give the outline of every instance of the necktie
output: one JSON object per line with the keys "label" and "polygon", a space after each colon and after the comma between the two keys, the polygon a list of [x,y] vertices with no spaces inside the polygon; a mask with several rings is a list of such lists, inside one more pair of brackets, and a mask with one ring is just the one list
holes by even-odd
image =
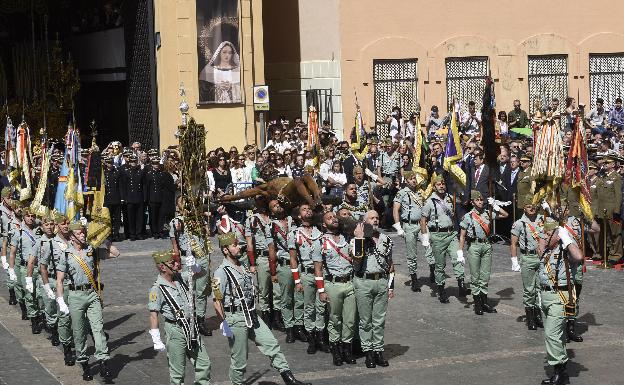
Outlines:
{"label": "necktie", "polygon": [[478,183],[481,171],[481,167],[479,167],[476,172],[475,175],[475,186]]}

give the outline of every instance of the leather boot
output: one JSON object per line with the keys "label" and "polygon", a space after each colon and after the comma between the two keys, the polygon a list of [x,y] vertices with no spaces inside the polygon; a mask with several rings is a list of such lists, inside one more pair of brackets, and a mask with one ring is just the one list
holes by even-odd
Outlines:
{"label": "leather boot", "polygon": [[443,303],[449,303],[448,295],[446,292],[444,284],[440,285],[437,285],[438,297],[440,302]]}
{"label": "leather boot", "polygon": [[583,342],[583,337],[575,333],[575,319],[568,319],[567,322],[566,328],[567,332],[567,336],[569,340],[576,342]]}
{"label": "leather boot", "polygon": [[21,319],[24,320],[28,320],[27,312],[26,310],[26,306],[24,302],[22,301],[23,302],[19,302],[19,304],[21,311]]}
{"label": "leather boot", "polygon": [[15,292],[16,291],[12,288],[13,289],[9,289],[9,305],[16,305],[17,303]]}
{"label": "leather boot", "polygon": [[110,380],[112,377],[112,373],[109,367],[108,366],[108,360],[101,360],[100,363],[100,376],[106,380]]}
{"label": "leather boot", "polygon": [[31,317],[31,330],[32,334],[40,334],[42,330],[41,329],[37,317]]}
{"label": "leather boot", "polygon": [[476,315],[483,315],[483,311],[481,299],[480,295],[473,295],[474,305],[474,311]]}
{"label": "leather boot", "polygon": [[568,378],[566,371],[566,363],[562,364],[558,364],[554,366],[554,374],[548,379],[542,381],[541,384],[544,385],[564,385]]}
{"label": "leather boot", "polygon": [[366,358],[365,359],[365,364],[367,368],[375,368],[376,366],[374,352],[372,351],[366,351],[365,354]]}
{"label": "leather boot", "polygon": [[292,328],[286,328],[286,343],[294,343],[295,341],[295,335],[294,328],[290,327]]}
{"label": "leather boot", "polygon": [[311,331],[308,336],[307,340],[308,344],[307,351],[306,349],[307,354],[315,354],[317,350],[315,331]]}
{"label": "leather boot", "polygon": [[457,278],[458,287],[459,297],[466,297],[467,293],[468,295],[468,291],[467,289],[463,278],[459,278],[458,280]]}
{"label": "leather boot", "polygon": [[411,290],[414,292],[421,292],[421,289],[419,283],[418,284],[417,274],[411,274]]}
{"label": "leather boot", "polygon": [[526,307],[525,310],[526,318],[526,322],[528,330],[536,330],[537,328],[536,324],[535,323],[535,314],[534,316],[535,309],[531,307]]}
{"label": "leather boot", "polygon": [[63,345],[64,357],[64,362],[66,366],[73,366],[75,363],[75,356],[72,350],[72,348],[70,344],[66,344],[68,345]]}
{"label": "leather boot", "polygon": [[352,343],[342,343],[342,361],[348,364],[356,364],[356,360],[353,356],[352,351]]}
{"label": "leather boot", "polygon": [[497,313],[497,310],[492,306],[488,303],[487,294],[480,294],[481,298],[483,310],[488,313]]}
{"label": "leather boot", "polygon": [[431,284],[434,284],[435,282],[435,264],[430,264],[429,267],[430,271],[429,280]]}
{"label": "leather boot", "polygon": [[262,311],[260,315],[260,317],[270,330],[271,329],[272,329],[271,319],[270,315],[270,311]]}
{"label": "leather boot", "polygon": [[375,351],[374,353],[375,363],[380,366],[382,367],[386,367],[390,365],[383,355],[383,352],[381,351]]}
{"label": "leather boot", "polygon": [[297,325],[294,327],[295,337],[295,338],[302,342],[308,342],[308,339],[307,334],[303,326],[301,325]]}
{"label": "leather boot", "polygon": [[284,323],[283,322],[282,315],[280,310],[274,310],[273,317],[272,328],[283,332],[285,329]]}
{"label": "leather boot", "polygon": [[280,373],[281,376],[283,380],[286,385],[312,385],[309,383],[305,383],[300,381],[296,379],[290,370],[286,370],[286,371]]}
{"label": "leather boot", "polygon": [[323,330],[317,330],[316,333],[316,343],[317,349],[326,353],[330,352],[330,350],[329,346],[326,342],[324,336]]}
{"label": "leather boot", "polygon": [[84,362],[80,364],[82,367],[83,373],[82,377],[84,381],[89,381],[93,380],[93,377],[91,373],[90,367],[88,362]]}
{"label": "leather boot", "polygon": [[533,310],[535,324],[538,328],[542,328],[544,327],[542,317],[541,309],[537,307],[534,307]]}
{"label": "leather boot", "polygon": [[336,366],[341,366],[343,365],[341,352],[340,343],[338,342],[336,343],[331,343],[331,348],[333,363]]}
{"label": "leather boot", "polygon": [[200,335],[201,334],[205,336],[212,336],[212,330],[208,329],[205,322],[205,318],[197,316],[196,319],[197,324]]}
{"label": "leather boot", "polygon": [[51,332],[50,341],[52,345],[53,346],[57,346],[60,344],[57,326],[55,325],[51,327]]}

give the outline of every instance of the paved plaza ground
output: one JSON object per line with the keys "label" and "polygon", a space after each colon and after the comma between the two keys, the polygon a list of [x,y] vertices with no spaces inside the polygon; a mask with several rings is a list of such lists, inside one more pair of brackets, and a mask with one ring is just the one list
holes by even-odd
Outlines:
{"label": "paved plaza ground", "polygon": [[[419,254],[422,287],[422,293],[412,293],[404,283],[408,281],[404,242],[394,236],[397,271],[397,296],[390,301],[386,327],[386,355],[391,365],[386,368],[367,369],[361,357],[356,365],[332,366],[330,354],[307,355],[304,343],[286,344],[283,332],[275,333],[294,373],[299,378],[316,385],[361,384],[402,385],[407,384],[538,384],[546,375],[547,368],[542,330],[528,331],[525,326],[520,273],[510,272],[509,250],[507,246],[496,245],[490,287],[490,300],[497,304],[498,314],[476,316],[472,310],[472,299],[458,301],[455,279],[449,278],[448,283],[451,302],[445,305],[439,303],[429,288],[427,264]],[[152,250],[165,248],[170,244],[163,239],[132,242],[126,241],[118,244],[122,257],[102,262],[102,279],[105,284],[104,307],[105,328],[110,335],[109,346],[115,384],[169,384],[166,355],[154,352],[148,330],[147,292],[157,276],[151,257]],[[586,342],[567,344],[571,360],[569,370],[572,384],[624,384],[620,360],[624,355],[624,325],[623,308],[624,272],[612,270],[605,271],[589,267],[583,287],[579,328]],[[0,297],[0,384],[82,384],[80,366],[64,367],[61,350],[51,346],[43,335],[33,336],[28,323],[20,320],[18,307],[9,306],[3,272]],[[203,337],[212,363],[213,384],[228,384],[229,351],[226,338],[217,331],[213,337]],[[282,384],[281,378],[255,347],[251,346],[247,374],[249,384]],[[218,252],[213,255],[213,269],[219,265],[221,257]],[[214,330],[219,327],[214,317],[208,323]],[[189,384],[193,374],[187,368]],[[208,315],[214,315],[214,310],[209,306]]]}

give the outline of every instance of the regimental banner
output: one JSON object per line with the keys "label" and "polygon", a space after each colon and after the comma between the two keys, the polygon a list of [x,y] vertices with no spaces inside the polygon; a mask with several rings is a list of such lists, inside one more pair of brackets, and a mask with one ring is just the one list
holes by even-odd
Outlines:
{"label": "regimental banner", "polygon": [[240,60],[238,0],[196,0],[196,16],[198,43],[198,64],[199,104],[233,104],[242,103],[241,86],[241,64]]}

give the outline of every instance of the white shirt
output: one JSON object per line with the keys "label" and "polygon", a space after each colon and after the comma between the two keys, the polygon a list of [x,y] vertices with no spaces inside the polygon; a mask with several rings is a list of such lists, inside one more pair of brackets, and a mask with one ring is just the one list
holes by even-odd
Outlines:
{"label": "white shirt", "polygon": [[215,191],[215,183],[214,179],[213,172],[209,170],[209,171],[206,172],[207,178],[207,187],[209,191],[209,192],[214,193]]}
{"label": "white shirt", "polygon": [[251,187],[251,170],[245,167],[240,168],[231,168],[230,170],[232,178],[232,181],[234,189],[234,195],[246,189]]}
{"label": "white shirt", "polygon": [[283,154],[283,152],[287,149],[291,149],[291,144],[286,141],[279,142],[275,142],[272,140],[270,140],[265,147],[266,150],[269,146],[273,146],[278,153]]}
{"label": "white shirt", "polygon": [[469,126],[466,130],[467,133],[472,133],[470,134],[477,132],[479,129],[479,124],[477,120],[481,121],[481,113],[478,111],[475,112],[476,119],[472,118],[472,117],[468,111],[467,111],[462,114],[461,118],[461,122],[462,126],[466,126],[466,125],[469,121]]}

